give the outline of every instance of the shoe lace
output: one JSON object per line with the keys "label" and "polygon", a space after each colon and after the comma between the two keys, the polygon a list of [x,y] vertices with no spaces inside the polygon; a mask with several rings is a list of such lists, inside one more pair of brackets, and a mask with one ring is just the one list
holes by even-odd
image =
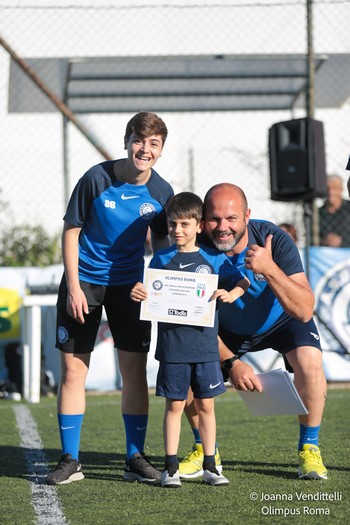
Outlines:
{"label": "shoe lace", "polygon": [[200,457],[201,455],[201,454],[197,449],[187,454],[188,455],[184,458],[183,462],[190,462],[194,461]]}
{"label": "shoe lace", "polygon": [[58,470],[64,470],[66,468],[67,464],[68,464],[72,461],[68,460],[64,460],[60,461],[57,465],[56,470],[55,468],[56,472]]}
{"label": "shoe lace", "polygon": [[300,455],[304,461],[311,461],[315,463],[322,464],[322,459],[320,453],[320,452],[310,449],[301,452]]}

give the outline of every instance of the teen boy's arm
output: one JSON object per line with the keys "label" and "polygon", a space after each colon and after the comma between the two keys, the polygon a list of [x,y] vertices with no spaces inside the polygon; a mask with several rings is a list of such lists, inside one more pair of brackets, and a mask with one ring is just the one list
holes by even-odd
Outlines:
{"label": "teen boy's arm", "polygon": [[87,302],[85,295],[80,287],[78,271],[79,248],[78,241],[81,228],[73,226],[65,222],[62,237],[62,253],[68,292],[67,299],[67,310],[68,314],[81,324],[85,323],[84,315],[89,313]]}

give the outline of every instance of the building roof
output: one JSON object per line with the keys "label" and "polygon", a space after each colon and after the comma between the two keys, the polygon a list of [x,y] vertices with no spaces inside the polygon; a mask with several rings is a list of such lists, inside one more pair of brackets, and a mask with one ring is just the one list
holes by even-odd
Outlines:
{"label": "building roof", "polygon": [[[145,109],[158,112],[172,111],[226,111],[291,110],[305,107],[305,98],[307,87],[307,56],[303,54],[217,55],[102,57],[24,58],[25,62],[64,103],[75,113],[87,113],[136,112]],[[332,108],[342,106],[350,95],[350,54],[315,55],[315,108]],[[9,112],[48,112],[57,111],[57,107],[51,101],[24,72],[15,61],[11,58],[9,100]],[[338,77],[342,82],[333,82]]]}

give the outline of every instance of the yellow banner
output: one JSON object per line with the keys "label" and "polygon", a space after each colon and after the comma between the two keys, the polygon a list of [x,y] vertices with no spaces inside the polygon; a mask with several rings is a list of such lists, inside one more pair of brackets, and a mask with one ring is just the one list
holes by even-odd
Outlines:
{"label": "yellow banner", "polygon": [[22,302],[21,296],[19,295],[18,290],[14,289],[0,288],[0,339],[20,339],[20,309]]}

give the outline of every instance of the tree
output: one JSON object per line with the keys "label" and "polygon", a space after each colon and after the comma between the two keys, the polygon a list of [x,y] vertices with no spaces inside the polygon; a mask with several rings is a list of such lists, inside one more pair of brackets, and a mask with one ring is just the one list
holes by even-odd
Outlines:
{"label": "tree", "polygon": [[13,226],[0,232],[0,266],[36,266],[43,267],[61,262],[60,235],[58,234],[50,237],[41,225],[33,226],[26,224]]}

